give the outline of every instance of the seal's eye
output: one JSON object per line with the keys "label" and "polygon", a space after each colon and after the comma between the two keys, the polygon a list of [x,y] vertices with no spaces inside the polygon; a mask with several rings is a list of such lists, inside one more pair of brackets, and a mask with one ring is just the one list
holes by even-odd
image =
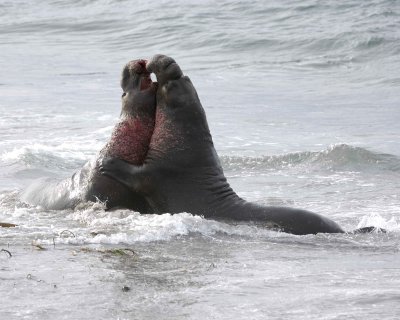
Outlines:
{"label": "seal's eye", "polygon": [[125,91],[122,95],[122,98],[126,96],[126,95]]}

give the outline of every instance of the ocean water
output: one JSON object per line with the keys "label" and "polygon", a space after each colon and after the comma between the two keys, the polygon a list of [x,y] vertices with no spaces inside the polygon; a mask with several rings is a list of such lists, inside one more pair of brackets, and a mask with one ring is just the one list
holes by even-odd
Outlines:
{"label": "ocean water", "polygon": [[[378,319],[398,319],[400,312],[400,2],[394,0],[304,1],[172,1],[50,0],[33,2],[26,0],[2,0],[0,9],[0,221],[18,224],[17,228],[0,228],[0,319]],[[227,178],[239,195],[256,203],[292,206],[311,210],[334,219],[347,230],[370,225],[385,228],[388,233],[295,236],[272,231],[250,224],[227,224],[184,213],[173,215],[143,215],[127,210],[105,211],[101,203],[84,203],[73,209],[48,211],[22,202],[21,193],[38,179],[49,177],[60,180],[70,176],[97,153],[108,139],[120,112],[120,72],[127,61],[138,58],[149,58],[158,52],[172,56],[194,83],[207,114],[210,129]]]}

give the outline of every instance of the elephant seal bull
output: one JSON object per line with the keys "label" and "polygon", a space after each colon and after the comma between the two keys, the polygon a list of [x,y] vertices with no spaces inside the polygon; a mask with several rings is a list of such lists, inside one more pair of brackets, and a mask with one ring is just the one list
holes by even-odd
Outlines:
{"label": "elephant seal bull", "polygon": [[180,68],[172,58],[157,54],[147,65],[148,70],[155,73],[158,82],[155,127],[144,164],[140,166],[128,163],[122,160],[111,158],[105,160],[100,169],[103,175],[113,178],[145,197],[150,205],[156,213],[172,213],[187,212],[207,218],[242,221],[260,222],[272,228],[295,234],[340,233],[344,232],[340,226],[330,219],[309,211],[284,207],[262,206],[245,201],[235,193],[227,182],[212,140],[205,114],[195,89],[189,78],[183,74]]}
{"label": "elephant seal bull", "polygon": [[121,88],[123,89],[122,100],[122,108],[119,122],[115,125],[110,140],[106,145],[99,153],[95,168],[90,171],[87,188],[84,194],[84,200],[94,201],[99,200],[106,203],[106,208],[121,207],[127,208],[144,213],[152,212],[144,197],[135,192],[115,180],[100,174],[99,169],[99,165],[104,157],[115,157],[123,160],[135,165],[140,165],[144,162],[154,128],[155,120],[156,94],[156,84],[153,84],[149,73],[146,69],[146,60],[134,60],[127,63],[122,72],[121,83]]}
{"label": "elephant seal bull", "polygon": [[122,100],[122,109],[119,121],[114,128],[110,140],[98,154],[95,160],[88,162],[70,178],[60,182],[51,183],[43,181],[24,192],[22,200],[28,203],[41,206],[48,209],[63,209],[75,206],[82,201],[95,201],[99,200],[105,203],[107,208],[122,207],[145,213],[153,212],[143,196],[115,180],[100,174],[99,167],[104,157],[115,157],[136,165],[141,165],[145,159],[154,128],[157,84],[152,82],[150,75],[146,68],[146,60],[133,60],[126,64],[122,72],[121,87],[123,91]]}

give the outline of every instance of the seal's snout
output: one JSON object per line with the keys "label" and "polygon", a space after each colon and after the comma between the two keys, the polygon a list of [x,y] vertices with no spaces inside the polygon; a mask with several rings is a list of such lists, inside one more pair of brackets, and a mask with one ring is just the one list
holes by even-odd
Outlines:
{"label": "seal's snout", "polygon": [[129,62],[131,63],[131,67],[134,73],[141,74],[145,73],[149,73],[146,68],[147,62],[147,60],[141,59],[137,60],[136,60]]}
{"label": "seal's snout", "polygon": [[171,64],[176,63],[174,59],[168,56],[160,54],[157,54],[152,57],[150,61],[147,62],[147,66],[146,66],[148,71],[157,75],[158,73],[163,71],[167,69]]}
{"label": "seal's snout", "polygon": [[162,87],[167,81],[179,79],[183,74],[179,66],[173,58],[160,54],[156,54],[158,55],[153,56],[146,66],[147,70],[151,73],[155,73],[157,80]]}
{"label": "seal's snout", "polygon": [[126,66],[122,77],[123,79],[121,83],[125,91],[126,83],[129,88],[129,79],[130,77],[133,81],[130,82],[133,87],[138,89],[141,91],[146,90],[152,87],[152,81],[149,73],[146,67],[148,61],[144,59],[140,59],[136,60],[131,60]]}
{"label": "seal's snout", "polygon": [[147,60],[141,59],[142,60],[138,60],[137,63],[139,71],[138,73],[149,73],[146,68],[147,62]]}

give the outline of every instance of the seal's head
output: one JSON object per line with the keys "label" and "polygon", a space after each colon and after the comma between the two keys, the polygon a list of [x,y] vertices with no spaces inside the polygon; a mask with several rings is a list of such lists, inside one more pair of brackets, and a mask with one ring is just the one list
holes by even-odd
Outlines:
{"label": "seal's head", "polygon": [[146,68],[147,61],[142,59],[130,61],[126,64],[122,72],[121,81],[121,87],[123,91],[122,98],[122,114],[127,114],[133,116],[146,114],[154,116],[156,101],[156,97],[157,83],[153,83],[150,76],[150,72]]}
{"label": "seal's head", "polygon": [[160,54],[156,54],[158,55],[153,56],[149,62],[147,62],[147,70],[152,73],[156,74],[158,83],[162,86],[168,81],[172,80],[176,80],[182,77],[183,74],[179,66],[173,58]]}
{"label": "seal's head", "polygon": [[149,73],[146,68],[147,60],[134,60],[127,63],[123,68],[121,80],[121,87],[123,91],[122,98],[122,107],[121,116],[112,133],[110,140],[102,152],[102,156],[109,156],[116,157],[137,165],[142,164],[148,151],[150,141],[153,133],[155,122],[156,99],[157,83],[153,83]]}

